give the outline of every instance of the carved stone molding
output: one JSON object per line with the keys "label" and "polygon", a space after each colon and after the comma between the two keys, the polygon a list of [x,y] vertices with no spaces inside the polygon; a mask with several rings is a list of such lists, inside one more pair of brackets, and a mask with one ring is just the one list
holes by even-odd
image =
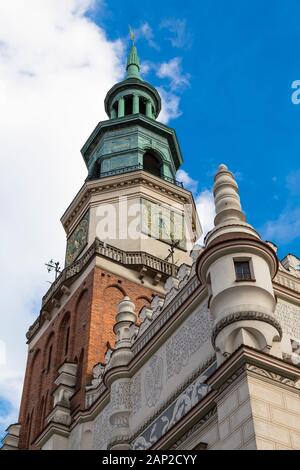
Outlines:
{"label": "carved stone molding", "polygon": [[300,380],[295,380],[288,378],[276,373],[259,367],[252,364],[245,364],[245,369],[256,374],[266,378],[277,382],[283,385],[285,385],[298,389],[300,389]]}
{"label": "carved stone molding", "polygon": [[217,407],[214,407],[193,426],[184,434],[172,445],[171,450],[175,450],[179,448],[186,440],[198,431],[202,429],[207,422],[209,420],[217,415]]}
{"label": "carved stone molding", "polygon": [[281,340],[282,336],[282,329],[280,324],[275,318],[270,315],[264,313],[253,311],[246,311],[242,312],[238,312],[230,314],[223,318],[217,323],[213,329],[212,336],[212,343],[215,348],[215,341],[217,336],[222,329],[231,324],[239,321],[248,320],[254,320],[264,322],[269,324],[273,326],[278,332]]}

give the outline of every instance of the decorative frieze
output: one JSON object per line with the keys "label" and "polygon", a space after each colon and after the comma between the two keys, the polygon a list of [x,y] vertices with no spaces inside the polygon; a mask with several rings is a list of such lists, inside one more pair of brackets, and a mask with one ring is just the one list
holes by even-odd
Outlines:
{"label": "decorative frieze", "polygon": [[125,407],[126,409],[130,409],[131,407],[131,385],[129,381],[125,381],[121,382],[115,382],[112,384],[111,391],[111,409],[113,410]]}
{"label": "decorative frieze", "polygon": [[132,450],[144,450],[148,449],[164,435],[204,397],[209,392],[209,386],[205,382],[207,376],[201,376],[194,382],[167,408],[164,411],[157,419],[153,420],[151,424],[141,435],[136,438],[132,444]]}
{"label": "decorative frieze", "polygon": [[162,391],[163,385],[163,380],[164,368],[163,361],[162,357],[157,354],[151,358],[145,373],[144,386],[144,390],[145,394],[146,402],[149,407],[154,407],[159,400]]}
{"label": "decorative frieze", "polygon": [[131,384],[131,393],[132,411],[132,415],[134,415],[141,409],[142,399],[142,380],[141,373],[137,373],[133,378]]}
{"label": "decorative frieze", "polygon": [[300,308],[290,304],[278,302],[276,307],[275,314],[276,318],[281,325],[283,332],[288,335],[292,338],[300,340]]}
{"label": "decorative frieze", "polygon": [[108,441],[112,431],[112,426],[109,419],[111,414],[111,407],[109,403],[98,416],[95,420],[94,425],[94,432],[93,449],[100,450],[106,450],[108,445]]}
{"label": "decorative frieze", "polygon": [[166,344],[167,375],[167,379],[171,378],[174,374],[179,374],[184,366],[186,366],[191,356],[196,353],[205,342],[210,338],[212,330],[212,320],[207,306],[203,306],[191,315]]}

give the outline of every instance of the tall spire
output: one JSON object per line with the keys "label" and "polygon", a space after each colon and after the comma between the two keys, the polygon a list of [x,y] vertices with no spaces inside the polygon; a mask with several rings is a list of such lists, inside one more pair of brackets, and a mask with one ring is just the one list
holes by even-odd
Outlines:
{"label": "tall spire", "polygon": [[127,71],[126,79],[130,78],[141,79],[140,72],[140,60],[138,56],[137,49],[135,45],[135,39],[133,30],[129,26],[130,36],[131,41],[132,39],[132,44],[130,52],[128,56],[127,65],[126,69]]}
{"label": "tall spire", "polygon": [[259,234],[256,231],[251,225],[247,223],[245,215],[242,210],[238,188],[238,186],[233,174],[226,165],[221,164],[218,169],[215,178],[213,190],[216,213],[214,221],[215,227],[205,236],[205,246],[208,246],[212,241],[221,236],[234,236],[234,233],[241,233],[250,235],[253,237],[260,238]]}
{"label": "tall spire", "polygon": [[245,222],[245,216],[242,210],[238,190],[238,186],[232,173],[228,170],[227,165],[221,164],[218,169],[215,179],[214,188],[214,196],[216,209],[215,226],[228,221],[240,221]]}

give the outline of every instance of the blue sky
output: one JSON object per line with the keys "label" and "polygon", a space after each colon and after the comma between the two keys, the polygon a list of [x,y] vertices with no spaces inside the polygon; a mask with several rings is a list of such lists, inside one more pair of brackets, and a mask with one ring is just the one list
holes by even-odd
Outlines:
{"label": "blue sky", "polygon": [[0,187],[2,234],[0,261],[5,268],[0,299],[4,319],[1,324],[0,341],[6,350],[5,360],[0,358],[0,431],[17,418],[20,395],[26,358],[25,332],[39,314],[41,299],[52,279],[43,265],[51,258],[63,263],[65,251],[65,234],[59,219],[85,180],[86,172],[79,150],[98,122],[106,118],[103,107],[103,101],[107,91],[115,82],[122,79],[129,45],[128,24],[136,31],[137,44],[143,67],[144,78],[159,88],[165,105],[160,118],[177,130],[185,162],[181,176],[195,193],[201,222],[206,230],[212,226],[213,210],[211,191],[214,173],[221,162],[226,163],[236,176],[240,189],[242,204],[248,220],[260,231],[263,237],[279,244],[279,257],[291,252],[299,256],[300,220],[300,105],[292,105],[292,82],[300,80],[299,29],[300,5],[299,0],[191,0],[183,1],[87,0],[2,0],[0,4],[0,125],[1,162]]}
{"label": "blue sky", "polygon": [[[156,63],[167,62],[172,58],[180,58],[182,75],[189,78],[174,91],[181,96],[180,105],[181,116],[169,123],[176,128],[181,144],[185,162],[183,167],[191,177],[199,182],[199,189],[211,187],[213,174],[219,163],[224,161],[237,176],[244,210],[250,222],[261,231],[263,236],[270,237],[279,245],[279,255],[283,256],[288,252],[299,253],[300,220],[300,165],[299,161],[300,143],[299,131],[300,117],[300,106],[293,105],[291,99],[291,83],[300,78],[300,57],[297,48],[300,38],[299,22],[300,4],[297,0],[277,1],[244,0],[158,1],[126,1],[110,0],[104,13],[94,16],[99,24],[104,26],[109,36],[113,39],[126,35],[128,23],[139,30],[147,23],[148,29],[146,36],[138,36],[137,42],[140,55],[143,61]],[[157,86],[165,85],[170,88],[168,79],[160,78],[150,71],[145,78]]]}

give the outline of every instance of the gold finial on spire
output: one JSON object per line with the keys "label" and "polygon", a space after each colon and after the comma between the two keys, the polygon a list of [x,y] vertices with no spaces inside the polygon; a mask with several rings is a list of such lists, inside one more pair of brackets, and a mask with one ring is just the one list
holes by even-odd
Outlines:
{"label": "gold finial on spire", "polygon": [[129,32],[130,38],[133,44],[134,44],[135,40],[135,36],[134,31],[129,24]]}

